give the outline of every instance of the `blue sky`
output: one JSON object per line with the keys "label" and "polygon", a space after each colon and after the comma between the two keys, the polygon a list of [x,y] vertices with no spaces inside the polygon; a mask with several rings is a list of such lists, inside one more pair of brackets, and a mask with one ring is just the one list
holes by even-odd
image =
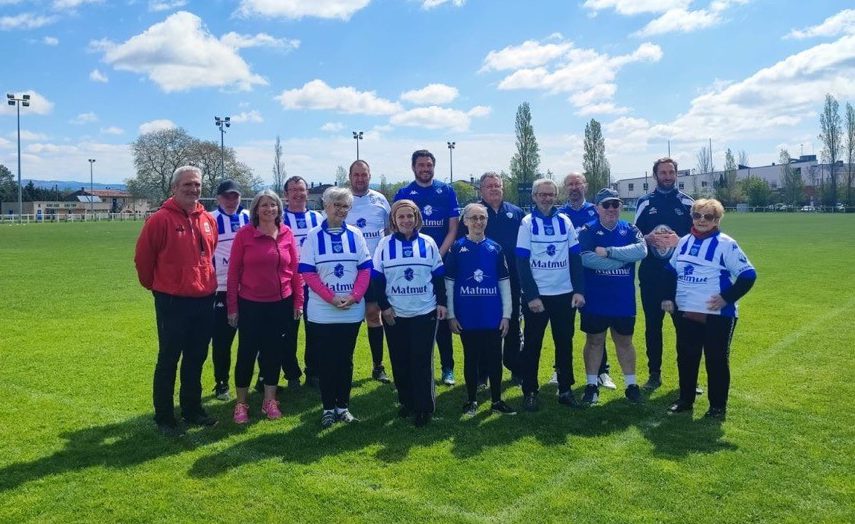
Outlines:
{"label": "blue sky", "polygon": [[[747,151],[752,166],[776,162],[779,148],[787,147],[792,155],[819,153],[819,115],[826,92],[855,104],[855,10],[845,1],[683,0],[0,0],[0,48],[5,50],[0,83],[4,93],[31,93],[34,105],[22,111],[23,178],[88,180],[88,158],[95,158],[96,181],[120,182],[134,174],[129,145],[142,131],[179,125],[196,137],[219,141],[214,115],[231,117],[234,124],[224,139],[259,176],[270,181],[274,138],[281,136],[287,172],[320,182],[333,181],[337,165],[347,166],[355,157],[354,129],[366,132],[359,151],[371,164],[376,183],[382,173],[391,181],[410,179],[409,153],[428,147],[438,156],[437,176],[448,177],[448,140],[454,140],[454,179],[507,168],[514,151],[514,116],[519,103],[529,101],[542,154],[541,168],[560,174],[581,169],[584,126],[592,117],[602,122],[614,178],[640,176],[668,148],[683,167],[695,167],[697,151],[711,138],[716,166],[723,166],[725,148]],[[16,171],[16,127],[14,107],[0,107],[0,162]]]}

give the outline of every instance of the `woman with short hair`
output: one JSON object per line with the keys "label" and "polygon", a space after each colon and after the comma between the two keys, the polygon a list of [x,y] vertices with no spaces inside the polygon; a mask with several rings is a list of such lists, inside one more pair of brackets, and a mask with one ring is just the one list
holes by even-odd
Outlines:
{"label": "woman with short hair", "polygon": [[238,424],[248,423],[248,390],[257,354],[261,374],[264,379],[264,397],[261,410],[270,420],[281,418],[281,413],[276,396],[279,373],[284,356],[283,337],[288,337],[295,324],[292,319],[299,319],[302,313],[303,299],[303,283],[298,271],[298,247],[291,230],[281,222],[282,204],[277,194],[270,190],[263,190],[254,197],[250,207],[251,224],[239,229],[234,238],[230,254],[227,282],[227,304],[229,325],[239,328],[239,342],[234,374],[237,397],[233,420]]}
{"label": "woman with short hair", "polygon": [[705,353],[710,407],[704,417],[723,421],[726,415],[730,378],[729,358],[731,342],[737,319],[737,301],[751,289],[756,279],[755,269],[735,240],[718,230],[724,211],[722,204],[713,198],[696,200],[691,209],[692,227],[690,233],[680,239],[670,260],[670,266],[677,276],[676,287],[669,292],[672,298],[662,301],[662,310],[674,313],[677,331],[677,349],[680,392],[679,400],[668,409],[669,414],[691,411],[696,397],[696,386],[701,355]]}

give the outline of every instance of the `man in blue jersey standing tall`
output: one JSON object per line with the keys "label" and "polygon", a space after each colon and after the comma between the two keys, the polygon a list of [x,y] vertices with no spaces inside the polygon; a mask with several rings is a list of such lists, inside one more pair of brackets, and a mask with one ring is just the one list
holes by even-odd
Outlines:
{"label": "man in blue jersey standing tall", "polygon": [[[456,240],[460,210],[456,195],[450,185],[434,180],[435,156],[427,150],[416,150],[411,157],[411,166],[415,178],[413,182],[399,190],[394,197],[394,201],[409,199],[416,203],[421,212],[423,224],[421,232],[431,237],[438,247],[440,256],[444,256]],[[440,320],[437,329],[436,340],[440,355],[442,370],[442,382],[447,385],[455,385],[451,332],[447,320]]]}

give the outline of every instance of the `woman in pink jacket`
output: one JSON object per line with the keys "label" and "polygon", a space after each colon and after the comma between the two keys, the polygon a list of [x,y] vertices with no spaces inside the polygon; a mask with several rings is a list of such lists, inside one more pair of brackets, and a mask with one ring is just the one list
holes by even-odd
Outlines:
{"label": "woman in pink jacket", "polygon": [[279,374],[284,354],[283,339],[287,339],[295,324],[288,318],[299,319],[303,308],[303,282],[298,270],[298,246],[290,228],[281,223],[282,201],[272,190],[263,190],[256,195],[250,207],[251,223],[239,230],[233,241],[230,257],[227,284],[227,303],[229,324],[239,328],[239,343],[234,375],[237,397],[234,413],[235,424],[248,423],[248,389],[252,377],[256,355],[260,356],[260,371],[265,387],[261,412],[270,420],[280,418],[281,414],[276,396]]}

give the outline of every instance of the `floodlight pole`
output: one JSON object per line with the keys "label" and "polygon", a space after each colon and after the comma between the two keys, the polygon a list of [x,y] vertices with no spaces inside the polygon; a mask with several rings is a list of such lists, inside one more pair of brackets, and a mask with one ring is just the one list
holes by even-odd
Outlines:
{"label": "floodlight pole", "polygon": [[363,139],[363,131],[353,131],[352,133],[353,137],[356,142],[356,159],[359,160],[360,158],[359,146],[359,142]]}
{"label": "floodlight pole", "polygon": [[225,180],[224,156],[225,158],[224,147],[224,138],[225,128],[230,127],[230,117],[227,116],[221,119],[219,116],[215,116],[215,125],[219,128],[221,135],[221,178]]}
{"label": "floodlight pole", "polygon": [[450,171],[450,176],[449,181],[453,186],[453,151],[457,143],[453,141],[448,141],[447,144],[449,150],[449,154],[450,164],[449,163]]}
{"label": "floodlight pole", "polygon": [[97,160],[89,158],[88,161],[90,164],[90,213],[94,216],[94,185],[93,170],[93,166],[96,161]]}
{"label": "floodlight pole", "polygon": [[19,223],[23,223],[22,191],[21,168],[21,146],[20,123],[20,106],[29,107],[30,103],[30,94],[24,94],[19,98],[15,95],[11,94],[7,94],[8,105],[12,105],[16,106],[17,114],[17,152],[18,174],[18,198],[19,210],[18,208]]}

